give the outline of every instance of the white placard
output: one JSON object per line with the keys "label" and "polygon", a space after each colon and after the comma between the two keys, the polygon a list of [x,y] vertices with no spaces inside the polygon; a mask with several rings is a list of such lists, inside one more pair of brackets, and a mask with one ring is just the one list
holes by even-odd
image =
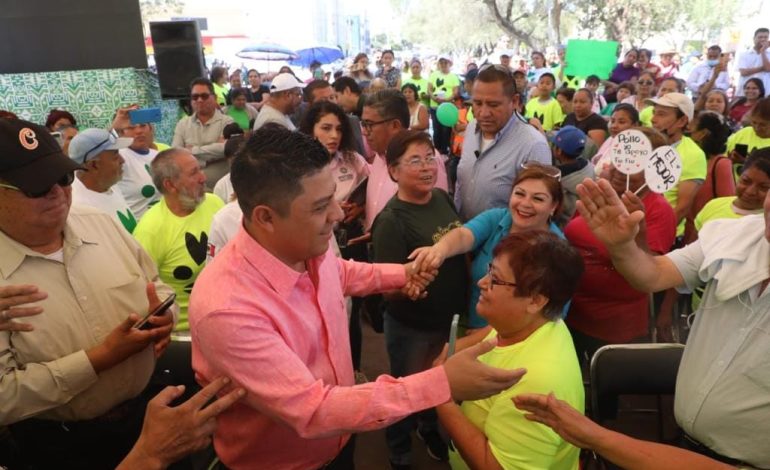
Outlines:
{"label": "white placard", "polygon": [[681,176],[682,168],[681,158],[674,148],[667,146],[661,146],[654,150],[650,157],[645,169],[645,177],[646,183],[650,190],[657,193],[664,193],[676,186]]}
{"label": "white placard", "polygon": [[614,137],[609,150],[612,163],[621,173],[628,175],[634,174],[645,171],[645,167],[652,153],[652,147],[650,141],[641,131],[630,129],[619,133]]}

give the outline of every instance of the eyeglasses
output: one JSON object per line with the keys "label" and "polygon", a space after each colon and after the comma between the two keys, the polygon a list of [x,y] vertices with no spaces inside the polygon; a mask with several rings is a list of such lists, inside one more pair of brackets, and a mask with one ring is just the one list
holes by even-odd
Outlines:
{"label": "eyeglasses", "polygon": [[12,185],[3,183],[0,183],[0,187],[3,188],[13,190],[20,192],[26,196],[26,197],[35,199],[43,197],[50,193],[53,188],[53,186],[58,185],[64,187],[70,186],[74,180],[74,172],[69,172],[53,185],[48,188],[43,190],[39,192],[28,192],[22,189]]}
{"label": "eyeglasses", "polygon": [[191,94],[191,101],[203,100],[204,101],[209,99],[212,95],[209,93],[202,93],[198,94],[195,93]]}
{"label": "eyeglasses", "polygon": [[561,180],[562,174],[560,169],[554,166],[550,165],[546,165],[539,162],[533,161],[526,161],[521,164],[521,169],[528,170],[538,170],[547,176],[554,178],[560,182]]}
{"label": "eyeglasses", "polygon": [[397,119],[398,118],[389,118],[384,120],[376,121],[371,121],[367,120],[361,121],[361,125],[362,127],[367,133],[371,132],[372,128],[375,126]]}
{"label": "eyeglasses", "polygon": [[422,158],[415,157],[403,162],[405,165],[413,169],[420,168],[424,165],[429,167],[436,166],[438,162],[438,158],[434,155],[433,156]]}
{"label": "eyeglasses", "polygon": [[640,85],[653,85],[654,83],[653,81],[645,80],[641,80],[637,82]]}
{"label": "eyeglasses", "polygon": [[515,287],[518,285],[515,283],[504,281],[496,278],[492,273],[493,266],[490,262],[488,266],[487,275],[490,280],[490,290],[496,285],[500,286]]}

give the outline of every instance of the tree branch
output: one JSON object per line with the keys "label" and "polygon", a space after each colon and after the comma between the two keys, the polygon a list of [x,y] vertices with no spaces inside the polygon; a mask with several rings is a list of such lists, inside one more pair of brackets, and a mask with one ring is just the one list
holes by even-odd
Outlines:
{"label": "tree branch", "polygon": [[491,13],[496,24],[504,31],[510,35],[520,40],[530,48],[532,49],[536,49],[531,37],[531,35],[515,27],[514,24],[521,19],[528,17],[529,13],[524,13],[512,21],[506,21],[506,20],[501,13],[495,0],[483,0],[483,2],[488,8]]}

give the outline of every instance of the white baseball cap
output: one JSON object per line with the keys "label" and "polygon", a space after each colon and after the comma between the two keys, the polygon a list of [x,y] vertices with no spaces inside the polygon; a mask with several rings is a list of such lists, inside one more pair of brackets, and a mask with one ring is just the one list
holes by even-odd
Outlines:
{"label": "white baseball cap", "polygon": [[270,93],[275,93],[290,90],[296,88],[304,88],[305,84],[301,82],[293,75],[289,73],[280,73],[273,78],[270,85],[269,89]]}
{"label": "white baseball cap", "polygon": [[692,100],[684,94],[673,92],[658,98],[644,100],[646,103],[679,109],[684,114],[688,117],[688,121],[692,121],[694,114],[694,105]]}

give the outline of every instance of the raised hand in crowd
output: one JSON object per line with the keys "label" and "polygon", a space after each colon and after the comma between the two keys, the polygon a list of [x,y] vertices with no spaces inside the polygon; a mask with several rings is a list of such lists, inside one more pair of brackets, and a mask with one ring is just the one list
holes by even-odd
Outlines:
{"label": "raised hand in crowd", "polygon": [[129,111],[135,110],[140,108],[138,104],[132,104],[125,107],[118,108],[115,116],[110,127],[116,131],[120,131],[132,125],[130,118]]}
{"label": "raised hand in crowd", "polygon": [[230,380],[225,376],[213,381],[181,405],[174,407],[168,405],[184,393],[185,386],[167,387],[152,399],[148,404],[140,437],[130,452],[117,468],[119,470],[140,468],[145,469],[163,469],[187,455],[204,448],[211,442],[211,436],[216,428],[216,417],[246,395],[243,388],[234,389],[206,406],[221,390],[230,384]]}
{"label": "raised hand in crowd", "polygon": [[[156,356],[163,352],[168,344],[173,326],[173,314],[168,310],[165,314],[153,317],[149,320],[153,327],[146,330],[141,330],[133,327],[142,318],[136,313],[130,314],[123,322],[113,329],[104,341],[93,348],[89,349],[86,353],[94,369],[98,373],[114,366],[131,356],[145,349],[149,344],[154,343]],[[156,293],[154,284],[148,282],[147,289],[147,295],[149,302],[148,312],[154,310],[161,302]]]}
{"label": "raised hand in crowd", "polygon": [[39,306],[23,306],[47,298],[47,293],[39,291],[38,287],[33,285],[10,285],[8,286],[0,286],[0,331],[33,331],[33,326],[29,324],[16,321],[16,319],[39,314],[43,312],[43,308]]}

